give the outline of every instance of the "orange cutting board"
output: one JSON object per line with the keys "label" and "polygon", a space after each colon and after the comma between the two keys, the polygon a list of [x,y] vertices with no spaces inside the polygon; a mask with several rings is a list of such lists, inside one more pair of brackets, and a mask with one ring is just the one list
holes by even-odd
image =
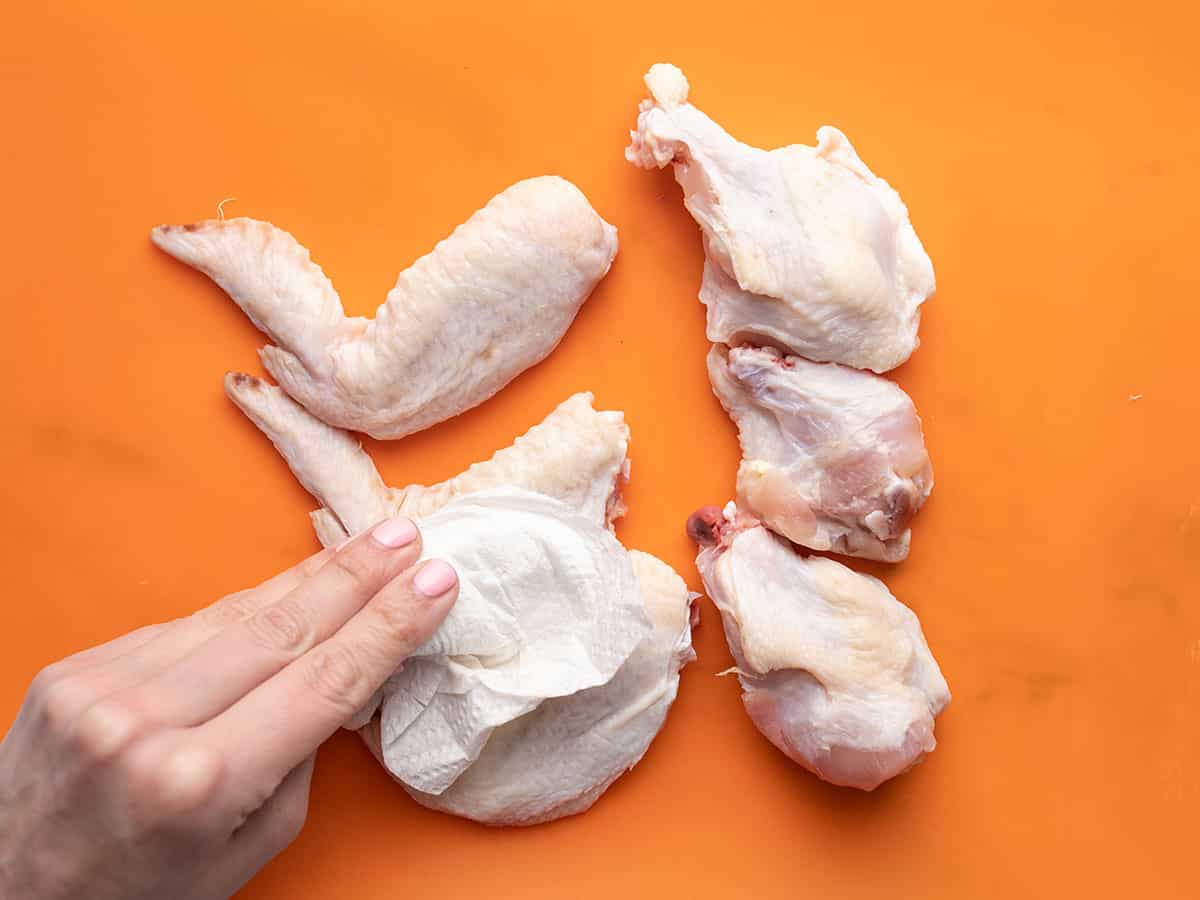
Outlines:
{"label": "orange cutting board", "polygon": [[367,446],[393,484],[439,480],[508,443],[574,390],[593,390],[601,407],[623,409],[632,428],[633,477],[620,538],[667,560],[700,589],[682,524],[694,507],[730,498],[737,459],[735,433],[705,382],[700,238],[669,172],[640,172],[621,157],[650,63],[671,60],[690,76],[693,100],[742,140],[765,147],[812,140],[819,124],[840,125],[872,168],[899,189],[937,269],[939,292],[925,307],[920,351],[895,375],[920,408],[938,484],[915,524],[911,559],[883,573],[894,593],[917,611],[955,697],[936,727],[940,747],[921,767],[870,795],[829,787],[787,762],[744,717],[715,611],[707,601],[676,707],[644,761],[584,815],[533,829],[493,830],[417,808],[349,733],[335,736],[320,754],[307,830],[243,892],[247,898],[546,897],[1194,897],[1200,780],[1200,403],[1197,392],[1200,196],[1200,22],[1191,4],[755,3],[265,3],[212,0],[204,3],[8,4],[0,15],[4,334],[0,351],[4,598],[0,626],[0,721],[8,723],[41,665],[149,621],[180,615],[269,575],[314,550],[306,496],[268,443],[221,394],[226,369],[256,371],[261,337],[218,288],[149,245],[151,225],[208,218],[228,196],[227,213],[272,220],[310,246],[354,313],[369,314],[402,269],[513,180],[553,172],[574,180],[621,233],[619,259],[555,354],[479,409],[405,441]]}

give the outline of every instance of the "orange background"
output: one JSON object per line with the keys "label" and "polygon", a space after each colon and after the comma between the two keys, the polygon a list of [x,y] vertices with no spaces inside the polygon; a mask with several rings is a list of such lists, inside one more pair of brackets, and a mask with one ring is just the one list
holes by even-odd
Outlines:
{"label": "orange background", "polygon": [[1200,785],[1200,490],[1197,477],[1200,137],[1196,114],[1200,23],[1186,5],[1089,3],[1049,13],[1042,3],[647,3],[539,4],[206,3],[7,4],[0,17],[5,335],[0,349],[4,599],[0,632],[0,721],[10,721],[30,677],[46,662],[149,621],[182,614],[277,571],[316,548],[305,514],[313,505],[267,442],[220,393],[225,369],[255,370],[261,337],[215,285],[151,248],[149,226],[211,217],[222,197],[240,197],[227,212],[273,220],[309,245],[354,313],[370,313],[400,270],[503,187],[522,177],[555,172],[574,180],[621,233],[618,261],[556,353],[489,403],[428,433],[369,449],[393,484],[441,479],[506,444],[573,390],[588,389],[632,424],[634,474],[621,539],[662,556],[699,587],[682,523],[696,506],[729,498],[736,464],[735,433],[705,383],[700,239],[669,174],[637,171],[621,158],[649,63],[672,60],[691,77],[694,101],[743,140],[765,146],[808,141],[826,121],[845,129],[866,161],[900,190],[937,269],[939,293],[925,308],[920,352],[896,374],[922,412],[938,485],[915,525],[912,558],[886,574],[894,593],[916,609],[955,695],[938,724],[939,749],[918,769],[870,795],[827,787],[787,762],[743,716],[714,611],[704,600],[698,662],[685,671],[679,701],[646,759],[584,816],[529,830],[492,830],[416,808],[351,735],[337,735],[320,754],[308,829],[245,890],[245,897],[828,897],[1193,896]]}

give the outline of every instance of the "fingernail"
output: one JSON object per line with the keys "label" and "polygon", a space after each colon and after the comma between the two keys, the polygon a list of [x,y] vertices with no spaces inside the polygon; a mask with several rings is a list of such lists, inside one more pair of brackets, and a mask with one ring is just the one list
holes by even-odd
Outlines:
{"label": "fingernail", "polygon": [[435,559],[425,562],[413,578],[413,584],[417,591],[428,598],[434,598],[440,596],[450,590],[457,582],[457,575],[453,567],[444,561]]}
{"label": "fingernail", "polygon": [[403,516],[399,516],[379,524],[371,533],[372,538],[384,547],[393,548],[403,547],[413,542],[417,536],[417,529],[411,520]]}

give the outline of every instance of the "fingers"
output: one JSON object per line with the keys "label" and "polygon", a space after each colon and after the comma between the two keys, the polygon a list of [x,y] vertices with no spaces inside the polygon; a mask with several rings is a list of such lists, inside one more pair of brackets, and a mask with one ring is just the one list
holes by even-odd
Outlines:
{"label": "fingers", "polygon": [[333,555],[332,549],[319,551],[292,567],[251,588],[223,598],[210,606],[197,612],[194,617],[210,631],[221,627],[232,621],[241,621],[247,608],[255,609],[277,601],[318,571]]}
{"label": "fingers", "polygon": [[57,728],[66,728],[82,713],[96,702],[112,693],[113,678],[106,676],[126,655],[149,642],[170,627],[171,623],[145,626],[106,643],[80,652],[47,666],[37,674],[29,690],[29,703],[23,705],[19,715],[26,715],[34,709]]}
{"label": "fingers", "polygon": [[420,556],[421,542],[416,526],[405,516],[388,520],[329,556],[310,577],[292,575],[263,592],[268,596],[278,594],[281,586],[291,585],[291,589],[214,635],[137,690],[135,703],[159,721],[177,727],[197,726],[220,713],[282,669],[334,634],[396,576],[413,565]]}
{"label": "fingers", "polygon": [[248,618],[261,609],[276,602],[321,569],[333,557],[334,549],[323,549],[254,587],[233,593],[179,621],[174,629],[154,646],[147,648],[147,657],[155,657],[160,661],[174,661],[221,630]]}
{"label": "fingers", "polygon": [[147,626],[102,645],[79,653],[51,667],[56,680],[80,681],[79,690],[74,692],[85,705],[145,683],[226,627],[249,617],[262,607],[273,603],[315,572],[333,556],[333,550],[323,550],[254,588],[230,595],[189,617],[158,625]]}
{"label": "fingers", "polygon": [[[334,635],[291,664],[198,730],[205,741],[243,759],[239,775],[250,780],[244,788],[252,791],[255,784],[272,784],[302,761],[369,700],[373,693],[412,651],[428,640],[440,625],[457,597],[458,583],[453,569],[445,562],[432,560],[395,578]],[[243,748],[255,741],[257,750],[250,759]]]}
{"label": "fingers", "polygon": [[141,627],[104,643],[73,654],[58,662],[64,673],[68,671],[78,671],[87,667],[97,665],[119,657],[145,644],[165,631],[172,623],[159,623]]}

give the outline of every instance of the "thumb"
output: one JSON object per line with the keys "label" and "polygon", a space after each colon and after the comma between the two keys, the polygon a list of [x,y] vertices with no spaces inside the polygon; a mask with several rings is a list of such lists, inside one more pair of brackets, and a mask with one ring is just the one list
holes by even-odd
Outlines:
{"label": "thumb", "polygon": [[272,795],[246,821],[231,837],[229,848],[216,875],[212,896],[231,896],[297,838],[306,822],[311,784],[316,756],[315,752],[286,776]]}

